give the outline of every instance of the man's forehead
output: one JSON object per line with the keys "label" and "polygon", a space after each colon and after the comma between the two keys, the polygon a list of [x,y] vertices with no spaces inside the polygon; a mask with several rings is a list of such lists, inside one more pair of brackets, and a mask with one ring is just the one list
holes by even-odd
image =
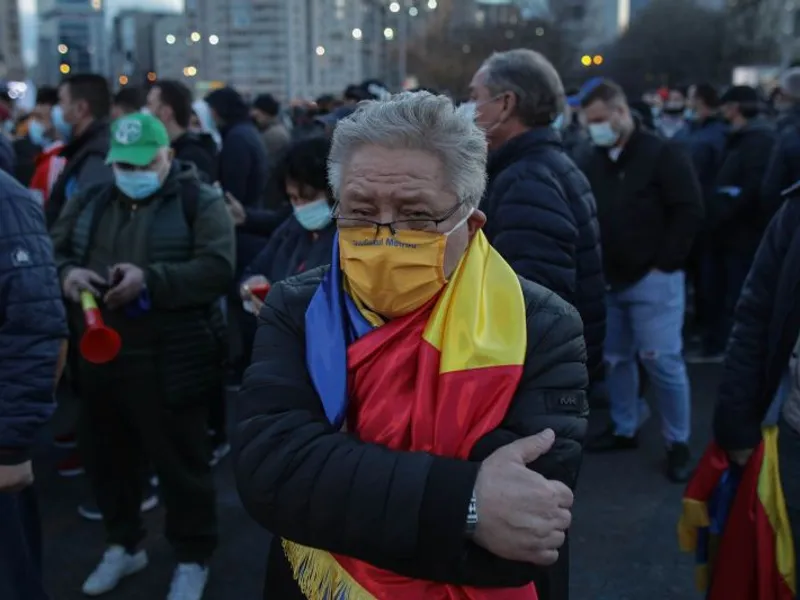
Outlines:
{"label": "man's forehead", "polygon": [[486,81],[488,72],[488,68],[484,66],[479,69],[475,74],[470,84],[470,89],[474,89],[476,88],[485,86]]}

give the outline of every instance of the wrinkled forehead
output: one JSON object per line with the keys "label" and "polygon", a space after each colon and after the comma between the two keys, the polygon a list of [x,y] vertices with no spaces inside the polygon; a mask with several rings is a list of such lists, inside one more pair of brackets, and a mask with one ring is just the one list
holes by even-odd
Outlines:
{"label": "wrinkled forehead", "polygon": [[344,166],[341,189],[339,195],[342,212],[359,209],[368,209],[374,212],[391,213],[412,208],[434,213],[450,208],[456,200],[456,196],[446,175],[443,163],[438,156],[421,150],[391,149],[375,146],[364,146],[355,150]]}

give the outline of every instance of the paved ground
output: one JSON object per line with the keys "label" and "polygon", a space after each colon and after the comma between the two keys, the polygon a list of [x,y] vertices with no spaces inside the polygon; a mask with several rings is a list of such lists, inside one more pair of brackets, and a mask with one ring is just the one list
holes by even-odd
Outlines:
{"label": "paved ground", "polygon": [[[572,600],[691,600],[700,597],[693,591],[691,559],[677,552],[675,529],[682,489],[666,482],[660,472],[663,455],[657,424],[654,419],[645,429],[642,448],[637,453],[611,456],[588,456],[581,476],[573,533]],[[51,455],[38,462],[38,480],[42,504],[46,553],[46,577],[55,600],[77,600],[81,598],[80,585],[103,552],[102,526],[83,521],[74,511],[85,490],[82,478],[63,479],[54,474]],[[222,537],[221,546],[212,566],[212,574],[205,600],[259,600],[269,536],[249,520],[239,505],[229,466],[223,462],[217,473]],[[160,531],[162,515],[158,509],[147,520],[152,533],[146,546],[151,558],[151,567],[107,596],[108,600],[155,600],[165,597],[172,566],[170,551]],[[696,452],[700,451],[707,440],[713,392],[716,386],[719,366],[696,366],[692,371],[695,410]],[[592,426],[599,427],[604,415],[597,415]]]}

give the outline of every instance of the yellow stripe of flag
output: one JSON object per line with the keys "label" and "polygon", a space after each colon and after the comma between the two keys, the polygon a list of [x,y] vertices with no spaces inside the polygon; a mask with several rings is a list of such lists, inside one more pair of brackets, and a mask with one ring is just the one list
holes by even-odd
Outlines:
{"label": "yellow stripe of flag", "polygon": [[425,329],[424,339],[441,352],[440,373],[453,372],[488,367],[523,365],[527,344],[526,309],[519,279],[509,265],[490,245],[483,232],[478,231],[441,296]]}
{"label": "yellow stripe of flag", "polygon": [[776,547],[775,552],[778,570],[793,595],[796,594],[795,554],[791,530],[779,473],[778,442],[778,430],[777,426],[764,427],[762,434],[764,445],[764,455],[762,467],[759,476],[757,493],[774,533]]}

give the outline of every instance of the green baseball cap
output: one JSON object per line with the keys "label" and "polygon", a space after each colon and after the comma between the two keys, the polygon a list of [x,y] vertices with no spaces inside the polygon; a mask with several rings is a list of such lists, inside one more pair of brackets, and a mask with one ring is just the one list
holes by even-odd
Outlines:
{"label": "green baseball cap", "polygon": [[105,163],[124,163],[142,167],[151,163],[160,149],[170,146],[170,140],[167,132],[161,121],[152,115],[141,113],[135,113],[118,118],[111,124],[111,131],[110,147]]}

